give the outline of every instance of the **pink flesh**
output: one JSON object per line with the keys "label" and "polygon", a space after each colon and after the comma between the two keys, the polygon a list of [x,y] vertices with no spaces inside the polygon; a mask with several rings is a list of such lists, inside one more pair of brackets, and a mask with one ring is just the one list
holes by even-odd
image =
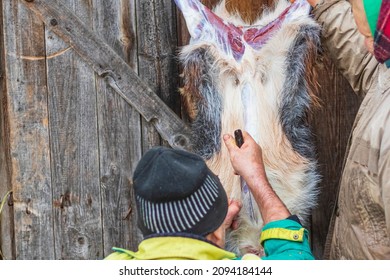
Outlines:
{"label": "pink flesh", "polygon": [[[282,12],[280,16],[262,28],[249,27],[239,27],[226,22],[197,0],[175,0],[176,4],[183,13],[186,20],[189,31],[193,39],[197,40],[204,31],[212,29],[216,35],[215,42],[225,53],[231,52],[236,61],[240,61],[245,51],[245,42],[255,50],[260,50],[273,35],[275,33],[279,30],[284,21],[295,11],[300,8],[304,8],[308,10],[308,5],[306,0],[297,0]],[[198,21],[192,20],[197,17]]]}

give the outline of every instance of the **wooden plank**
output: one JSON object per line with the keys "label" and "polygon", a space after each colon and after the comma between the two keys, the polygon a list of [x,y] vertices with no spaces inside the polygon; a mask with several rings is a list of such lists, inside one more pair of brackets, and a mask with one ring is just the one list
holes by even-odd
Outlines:
{"label": "wooden plank", "polygon": [[[180,98],[178,90],[178,66],[176,61],[177,46],[176,7],[173,0],[136,0],[137,14],[138,62],[139,60],[139,76],[148,82],[154,92],[172,109],[178,114],[180,114]],[[150,124],[143,122],[142,128],[143,142],[143,150],[146,151],[151,147],[157,145],[161,145],[161,141],[159,136],[155,130]]]}
{"label": "wooden plank", "polygon": [[[141,156],[141,117],[139,113],[122,99],[102,78],[97,77],[97,96],[99,124],[99,147],[102,199],[102,206],[104,249],[105,256],[111,253],[113,246],[136,250],[137,246],[140,241],[136,220],[136,208],[132,188],[132,175],[136,164]],[[99,0],[95,2],[94,15],[94,31],[100,37],[128,63],[131,68],[137,71],[137,39],[135,35],[135,1],[123,1],[117,0],[111,1]]]}
{"label": "wooden plank", "polygon": [[352,126],[358,109],[362,99],[356,95],[350,87],[347,81],[343,78],[329,58],[325,57],[316,67],[319,76],[320,88],[319,95],[322,105],[322,109],[316,110],[310,121],[316,138],[316,144],[322,181],[320,184],[321,193],[319,199],[317,208],[312,211],[312,244],[313,252],[318,259],[322,259],[323,252],[329,225],[336,197],[335,197],[341,174],[346,147]]}
{"label": "wooden plank", "polygon": [[[0,2],[0,179],[0,200],[11,190],[10,177],[11,177],[10,162],[8,129],[9,123],[7,113],[6,111],[7,107],[5,62],[3,27],[3,2]],[[13,259],[15,256],[13,248],[14,237],[13,226],[13,209],[8,203],[4,205],[3,211],[0,214],[0,259]]]}
{"label": "wooden plank", "polygon": [[[103,255],[103,245],[101,213],[101,204],[98,144],[96,91],[95,84],[95,74],[88,64],[81,60],[77,53],[52,32],[47,29],[46,36],[47,70],[48,81],[50,124],[52,169],[54,204],[54,223],[56,259],[101,259]],[[87,26],[92,27],[93,7],[84,1],[72,0],[66,2],[68,8],[73,10],[84,22]]]}
{"label": "wooden plank", "polygon": [[3,1],[5,60],[7,91],[6,113],[8,117],[9,127],[9,147],[11,170],[10,184],[12,188],[14,201],[15,259],[54,259],[54,238],[53,234],[52,191],[50,163],[47,99],[47,87],[45,61],[30,58],[45,57],[44,26],[36,17],[27,11],[20,1],[10,0]]}
{"label": "wooden plank", "polygon": [[52,0],[36,0],[31,2],[24,2],[36,15],[49,25],[51,29],[65,41],[69,43],[85,61],[87,61],[99,76],[105,77],[112,87],[128,102],[134,106],[143,116],[147,121],[152,122],[163,138],[167,140],[172,147],[186,149],[190,149],[189,134],[189,130],[185,123],[159,98],[155,94],[134,72],[125,61],[118,56],[112,49],[101,41],[101,39],[94,34],[66,7],[62,1]]}

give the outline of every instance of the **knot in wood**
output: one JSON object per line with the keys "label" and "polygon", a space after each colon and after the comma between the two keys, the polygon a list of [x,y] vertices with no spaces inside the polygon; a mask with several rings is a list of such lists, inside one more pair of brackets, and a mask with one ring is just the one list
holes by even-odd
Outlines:
{"label": "knot in wood", "polygon": [[175,147],[188,150],[190,149],[190,142],[188,138],[184,135],[179,134],[174,136],[172,146]]}
{"label": "knot in wood", "polygon": [[55,19],[51,19],[50,22],[51,25],[54,26],[58,25],[58,21]]}
{"label": "knot in wood", "polygon": [[12,207],[14,204],[13,196],[13,192],[9,192],[11,193],[9,194],[7,203],[9,204],[7,205]]}

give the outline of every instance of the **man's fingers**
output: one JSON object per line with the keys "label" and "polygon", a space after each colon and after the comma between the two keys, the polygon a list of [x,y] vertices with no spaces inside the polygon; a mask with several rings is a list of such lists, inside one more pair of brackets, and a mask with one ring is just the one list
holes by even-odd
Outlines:
{"label": "man's fingers", "polygon": [[240,224],[239,223],[238,219],[234,219],[230,228],[233,230],[237,230],[238,229]]}
{"label": "man's fingers", "polygon": [[[223,138],[225,145],[226,146],[229,153],[231,162],[233,162],[234,155],[236,155],[238,150],[240,149],[236,144],[235,138],[228,134],[225,134],[223,137]],[[235,176],[236,175],[239,175],[237,171],[236,171],[233,166]]]}
{"label": "man's fingers", "polygon": [[227,134],[226,133],[223,137],[224,142],[229,152],[229,153],[235,149],[237,149],[238,148],[235,142],[235,140],[231,135]]}
{"label": "man's fingers", "polygon": [[247,131],[243,131],[244,144],[246,141],[254,141],[252,137]]}
{"label": "man's fingers", "polygon": [[241,207],[241,204],[237,201],[231,201],[228,208],[228,212],[226,217],[225,220],[225,224],[226,228],[230,228],[232,226],[233,222],[237,216],[240,211]]}

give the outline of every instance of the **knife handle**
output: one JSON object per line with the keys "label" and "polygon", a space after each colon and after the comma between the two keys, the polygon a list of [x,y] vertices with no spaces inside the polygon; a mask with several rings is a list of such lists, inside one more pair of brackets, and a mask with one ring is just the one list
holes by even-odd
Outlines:
{"label": "knife handle", "polygon": [[244,142],[242,131],[240,129],[236,129],[238,130],[234,131],[234,135],[236,144],[240,149]]}

